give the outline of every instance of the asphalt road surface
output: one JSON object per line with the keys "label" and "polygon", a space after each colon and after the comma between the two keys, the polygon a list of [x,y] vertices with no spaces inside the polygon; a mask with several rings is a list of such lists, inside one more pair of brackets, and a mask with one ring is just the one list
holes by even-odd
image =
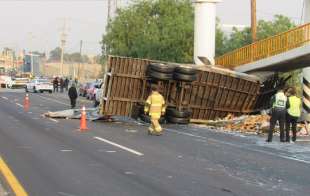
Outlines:
{"label": "asphalt road surface", "polygon": [[[96,122],[88,122],[89,132],[78,132],[79,120],[52,119],[41,117],[44,112],[61,110],[69,108],[69,101],[65,94],[30,94],[30,112],[24,112],[22,104],[24,95],[23,90],[10,90],[0,89],[0,154],[28,194],[40,196],[157,196],[254,196],[278,195],[286,196],[305,196],[310,195],[310,148],[308,144],[281,144],[277,142],[270,144],[264,143],[265,138],[254,136],[244,136],[237,134],[228,134],[194,126],[165,125],[165,133],[161,136],[147,136],[147,125],[137,121],[126,119],[110,123]],[[81,100],[78,105],[91,105],[91,103]]]}

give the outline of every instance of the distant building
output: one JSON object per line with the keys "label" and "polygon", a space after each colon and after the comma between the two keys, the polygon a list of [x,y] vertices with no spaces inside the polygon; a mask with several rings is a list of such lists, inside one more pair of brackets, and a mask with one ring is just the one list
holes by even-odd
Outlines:
{"label": "distant building", "polygon": [[14,67],[15,62],[14,64],[15,58],[15,52],[12,50],[8,48],[4,48],[2,52],[0,54],[0,67],[3,67],[1,68],[7,70],[14,69],[15,65]]}
{"label": "distant building", "polygon": [[22,72],[30,73],[35,76],[40,76],[41,74],[40,67],[42,63],[40,55],[36,54],[29,53],[25,55],[24,56],[24,60],[22,68]]}

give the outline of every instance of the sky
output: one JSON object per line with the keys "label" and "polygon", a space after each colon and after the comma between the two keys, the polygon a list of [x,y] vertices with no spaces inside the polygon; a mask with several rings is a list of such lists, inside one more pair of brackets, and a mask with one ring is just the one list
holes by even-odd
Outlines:
{"label": "sky", "polygon": [[[0,0],[0,26],[0,48],[6,47],[10,47],[18,51],[23,49],[30,50],[35,50],[44,52],[48,52],[60,45],[60,36],[65,20],[67,25],[65,29],[67,41],[65,49],[68,52],[78,52],[80,48],[80,40],[83,40],[82,49],[82,53],[92,55],[101,54],[100,42],[105,29],[107,14],[107,0],[36,0],[32,1],[28,0]],[[303,0],[257,0],[257,15],[258,19],[271,20],[275,14],[282,14],[289,17],[298,24],[301,23]],[[222,24],[235,25],[250,25],[250,0],[223,0],[217,6],[217,14]],[[128,0],[119,0],[118,5],[126,6]]]}

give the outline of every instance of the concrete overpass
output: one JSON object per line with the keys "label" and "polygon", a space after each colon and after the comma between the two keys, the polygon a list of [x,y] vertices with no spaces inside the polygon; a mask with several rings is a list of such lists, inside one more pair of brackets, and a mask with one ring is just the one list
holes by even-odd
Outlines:
{"label": "concrete overpass", "polygon": [[251,44],[223,55],[215,59],[215,64],[240,72],[255,74],[262,74],[274,72],[285,72],[303,68],[303,114],[305,120],[310,121],[310,0],[305,0],[304,13],[304,20],[305,24],[288,31]]}
{"label": "concrete overpass", "polygon": [[308,67],[310,64],[310,23],[309,23],[290,30],[268,38],[255,42],[251,44],[235,50],[226,54],[215,59],[216,64],[223,66],[230,69],[233,69],[240,72],[249,73],[264,71],[277,72],[285,72],[297,69]]}

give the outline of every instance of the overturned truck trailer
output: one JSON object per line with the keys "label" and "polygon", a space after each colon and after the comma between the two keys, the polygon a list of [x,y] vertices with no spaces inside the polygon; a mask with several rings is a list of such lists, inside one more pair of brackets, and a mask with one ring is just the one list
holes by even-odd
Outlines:
{"label": "overturned truck trailer", "polygon": [[[189,117],[192,121],[199,120],[211,120],[224,117],[230,113],[236,115],[247,114],[254,111],[260,88],[260,82],[256,77],[223,69],[205,66],[186,65],[186,69],[190,66],[191,70],[195,70],[195,77],[189,77],[194,80],[183,80],[178,78],[178,73],[161,73],[158,69],[150,74],[149,70],[151,65],[163,63],[171,67],[182,67],[185,65],[141,59],[113,56],[109,56],[104,80],[103,91],[103,97],[100,106],[100,112],[104,115],[109,115],[132,116],[138,112],[142,113],[141,109],[147,97],[150,93],[151,85],[155,83],[158,85],[160,93],[164,96],[168,107],[180,111],[186,110],[190,111]],[[163,76],[162,79],[156,79],[156,74],[154,80],[154,72],[159,76]]]}

